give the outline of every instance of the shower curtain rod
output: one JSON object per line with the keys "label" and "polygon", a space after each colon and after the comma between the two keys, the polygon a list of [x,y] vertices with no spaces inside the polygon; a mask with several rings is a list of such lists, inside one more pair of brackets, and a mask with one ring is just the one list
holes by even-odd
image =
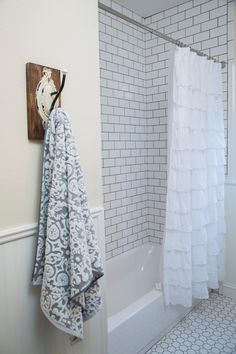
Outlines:
{"label": "shower curtain rod", "polygon": [[178,46],[184,48],[189,47],[191,51],[196,53],[198,55],[207,57],[208,60],[212,60],[215,62],[221,63],[222,68],[226,67],[226,62],[224,61],[221,62],[217,60],[213,57],[206,54],[185,44],[178,40],[176,40],[168,36],[141,23],[115,10],[110,7],[105,5],[100,2],[98,2],[98,7],[103,10],[122,19],[143,29],[161,38]]}

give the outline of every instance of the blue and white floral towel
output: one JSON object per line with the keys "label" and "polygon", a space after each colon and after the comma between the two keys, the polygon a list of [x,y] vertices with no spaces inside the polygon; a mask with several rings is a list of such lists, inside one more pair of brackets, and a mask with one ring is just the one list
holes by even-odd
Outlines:
{"label": "blue and white floral towel", "polygon": [[48,119],[44,140],[43,167],[38,238],[37,250],[33,275],[33,285],[42,285],[41,294],[41,308],[45,315],[56,327],[69,334],[78,338],[83,339],[83,322],[91,317],[99,310],[101,303],[101,298],[97,281],[103,274],[102,264],[93,223],[84,186],[82,173],[69,118],[67,114],[61,109],[54,109]]}

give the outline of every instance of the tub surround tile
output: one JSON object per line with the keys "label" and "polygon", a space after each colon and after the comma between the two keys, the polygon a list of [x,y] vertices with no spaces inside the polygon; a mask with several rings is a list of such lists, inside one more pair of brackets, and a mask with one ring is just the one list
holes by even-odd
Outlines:
{"label": "tub surround tile", "polygon": [[213,292],[208,300],[204,300],[198,305],[180,322],[166,335],[149,349],[145,354],[153,354],[162,353],[168,354],[172,353],[177,354],[227,354],[236,354],[236,303],[233,299],[214,293]]}
{"label": "tub surround tile", "polygon": [[[105,153],[103,157],[103,187],[105,206],[105,213],[106,255],[108,259],[148,241],[147,195],[146,191],[147,183],[146,109],[145,66],[145,46],[143,30],[100,10],[99,26],[100,34],[100,61],[101,91],[102,103],[101,107],[102,127],[102,148]],[[120,11],[142,22],[142,18],[124,8],[120,8]]]}
{"label": "tub surround tile", "polygon": [[[138,245],[150,241],[160,241],[163,237],[165,221],[166,185],[167,173],[167,125],[168,65],[169,51],[171,44],[146,32],[139,28],[104,11],[100,10],[99,24],[100,38],[101,113],[102,127],[103,185],[106,228],[106,256],[110,258]],[[207,54],[216,56],[220,60],[233,59],[234,39],[232,35],[234,20],[232,8],[233,0],[191,0],[186,3],[171,8],[144,19],[110,0],[101,0],[106,4],[125,13],[141,22],[203,51]],[[222,72],[225,127],[225,136],[227,140],[227,66]],[[116,216],[121,216],[121,220]]]}

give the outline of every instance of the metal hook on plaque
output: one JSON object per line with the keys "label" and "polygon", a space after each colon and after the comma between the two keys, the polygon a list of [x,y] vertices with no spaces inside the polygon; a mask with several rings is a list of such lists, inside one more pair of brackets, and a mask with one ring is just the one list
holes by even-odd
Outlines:
{"label": "metal hook on plaque", "polygon": [[[31,63],[26,63],[26,78],[27,100],[27,109],[28,131],[28,136],[29,140],[42,140],[44,137],[44,129],[46,121],[53,108],[59,107],[61,102],[61,93],[63,89],[65,83],[65,79],[67,71],[53,68],[43,65]],[[62,82],[61,79],[61,72],[62,74]]]}

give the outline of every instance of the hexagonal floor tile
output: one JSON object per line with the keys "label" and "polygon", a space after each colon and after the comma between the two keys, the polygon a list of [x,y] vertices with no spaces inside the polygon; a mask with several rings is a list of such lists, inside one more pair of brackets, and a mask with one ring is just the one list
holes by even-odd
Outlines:
{"label": "hexagonal floor tile", "polygon": [[236,302],[232,299],[212,292],[208,300],[204,300],[197,306],[178,324],[158,342],[149,349],[145,354],[155,354],[159,353],[190,354],[236,354]]}

